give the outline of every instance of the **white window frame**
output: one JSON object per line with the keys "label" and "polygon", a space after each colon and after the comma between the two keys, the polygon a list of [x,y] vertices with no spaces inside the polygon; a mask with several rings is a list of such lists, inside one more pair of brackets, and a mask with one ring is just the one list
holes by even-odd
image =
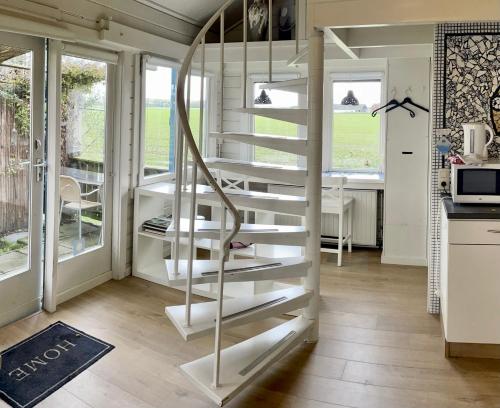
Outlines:
{"label": "white window frame", "polygon": [[[179,62],[146,54],[143,54],[140,59],[141,65],[138,75],[140,76],[140,90],[139,119],[139,149],[137,153],[138,157],[137,163],[138,167],[138,186],[142,186],[160,182],[169,181],[173,180],[175,176],[173,172],[167,172],[156,175],[148,176],[144,175],[145,128],[146,89],[146,64],[180,70],[181,66]],[[213,122],[213,118],[211,113],[213,104],[212,92],[213,74],[209,72],[205,72],[205,79],[207,82],[207,88],[205,92],[204,98],[206,102],[205,109],[205,116],[201,151],[202,155],[208,151],[209,130]],[[192,74],[197,75],[201,75],[201,71],[192,69]],[[176,140],[179,134],[178,121],[176,121]]]}
{"label": "white window frame", "polygon": [[[258,83],[265,83],[269,81],[269,77],[268,74],[252,74],[248,76],[247,87],[247,107],[254,107],[254,100],[258,96],[254,94],[255,84]],[[273,81],[285,81],[300,78],[300,75],[295,73],[273,73]],[[243,145],[246,147],[242,151],[247,156],[241,158],[242,160],[255,161],[255,146],[249,145]],[[249,132],[255,132],[255,115],[247,115],[249,116],[247,124]],[[298,133],[296,137],[306,139],[307,137],[307,127],[302,125],[298,125]],[[298,96],[298,107],[307,107],[307,96],[299,93]],[[306,156],[297,155],[297,161],[296,166],[306,167]]]}
{"label": "white window frame", "polygon": [[330,172],[353,173],[361,173],[372,174],[375,172],[383,174],[385,167],[385,151],[386,129],[386,115],[381,114],[381,118],[379,148],[379,153],[381,160],[380,168],[376,171],[359,169],[345,169],[333,168],[332,163],[332,143],[334,138],[332,125],[333,121],[333,86],[334,82],[362,81],[381,81],[381,104],[384,105],[386,98],[386,76],[384,71],[369,72],[334,72],[328,73],[325,82],[326,86],[324,92],[324,133],[323,144],[324,148],[323,163],[323,172]]}

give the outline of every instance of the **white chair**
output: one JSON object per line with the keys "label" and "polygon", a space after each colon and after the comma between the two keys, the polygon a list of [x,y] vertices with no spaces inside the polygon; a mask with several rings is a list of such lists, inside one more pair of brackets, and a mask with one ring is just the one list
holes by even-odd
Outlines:
{"label": "white chair", "polygon": [[[215,176],[218,183],[224,190],[228,191],[234,190],[235,194],[239,191],[250,191],[250,184],[248,178],[244,176],[227,173],[217,170]],[[256,258],[256,244],[252,244],[244,248],[231,248],[229,255],[229,259],[234,260],[236,255],[247,258]],[[243,216],[242,223],[249,223],[250,210],[242,210]],[[213,219],[220,219],[220,212],[218,207],[212,207],[212,211]],[[211,249],[211,255],[219,246],[219,242],[215,240],[212,240]]]}
{"label": "white chair", "polygon": [[[323,190],[322,199],[322,213],[338,215],[338,249],[328,248],[322,248],[320,252],[334,253],[338,253],[338,266],[342,266],[342,255],[343,247],[347,242],[348,246],[348,252],[352,252],[352,225],[353,207],[354,201],[352,197],[344,197],[344,186],[347,182],[347,177],[329,177],[330,186]],[[344,220],[347,215],[347,231],[345,231]]]}
{"label": "white chair", "polygon": [[[90,201],[85,198],[101,191],[98,188],[87,193],[82,193],[81,190],[80,185],[76,179],[68,176],[60,175],[60,221],[62,216],[62,212],[64,208],[78,212],[79,226],[78,234],[80,241],[82,237],[82,210],[86,210],[94,208],[101,207],[102,203],[95,201]],[[99,240],[101,242],[102,232],[102,226]]]}

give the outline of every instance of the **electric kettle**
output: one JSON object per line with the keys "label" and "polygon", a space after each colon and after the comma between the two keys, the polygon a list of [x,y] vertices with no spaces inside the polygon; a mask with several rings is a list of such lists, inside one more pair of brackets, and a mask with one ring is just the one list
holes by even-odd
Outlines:
{"label": "electric kettle", "polygon": [[[492,129],[489,125],[481,123],[467,123],[462,125],[464,132],[464,160],[478,161],[479,160],[484,161],[488,160],[488,147],[493,141],[495,135]],[[486,132],[489,132],[489,140],[486,142]]]}

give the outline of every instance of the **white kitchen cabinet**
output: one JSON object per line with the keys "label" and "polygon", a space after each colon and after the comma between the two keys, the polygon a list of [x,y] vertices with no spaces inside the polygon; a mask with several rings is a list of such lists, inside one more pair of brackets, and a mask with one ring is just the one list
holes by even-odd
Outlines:
{"label": "white kitchen cabinet", "polygon": [[445,339],[450,343],[500,344],[500,232],[500,219],[480,220],[448,219],[443,205],[441,221],[441,275],[440,290],[441,308]]}

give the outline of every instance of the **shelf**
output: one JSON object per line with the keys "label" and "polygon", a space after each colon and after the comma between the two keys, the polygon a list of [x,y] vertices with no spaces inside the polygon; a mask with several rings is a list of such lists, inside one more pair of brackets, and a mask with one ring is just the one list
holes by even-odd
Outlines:
{"label": "shelf", "polygon": [[144,231],[143,232],[141,227],[138,232],[138,235],[144,237],[150,238],[152,239],[170,242],[172,241],[172,238],[164,235],[157,234]]}

